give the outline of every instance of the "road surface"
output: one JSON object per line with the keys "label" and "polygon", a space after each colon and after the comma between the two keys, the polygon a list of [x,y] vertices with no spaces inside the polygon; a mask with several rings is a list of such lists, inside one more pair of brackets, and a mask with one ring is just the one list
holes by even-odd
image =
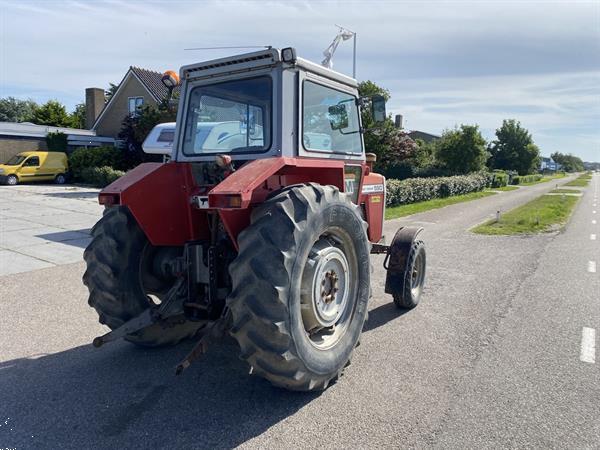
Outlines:
{"label": "road surface", "polygon": [[600,370],[595,349],[600,322],[598,273],[593,271],[600,258],[598,219],[600,179],[597,174],[583,195],[565,232],[525,237],[481,236],[467,230],[500,210],[505,211],[555,187],[546,183],[385,223],[388,237],[402,224],[421,224],[428,251],[428,275],[422,303],[414,310],[401,314],[383,292],[384,275],[380,258],[376,259],[370,316],[354,358],[341,380],[322,394],[292,393],[273,388],[266,381],[247,375],[247,367],[237,358],[235,345],[231,339],[217,345],[180,377],[174,377],[173,368],[192,346],[189,342],[172,349],[144,350],[120,341],[96,350],[89,345],[93,337],[104,332],[94,311],[86,305],[86,289],[81,284],[82,262],[0,277],[0,448],[276,448],[359,448],[390,447],[449,448],[546,447],[597,448],[600,444]]}

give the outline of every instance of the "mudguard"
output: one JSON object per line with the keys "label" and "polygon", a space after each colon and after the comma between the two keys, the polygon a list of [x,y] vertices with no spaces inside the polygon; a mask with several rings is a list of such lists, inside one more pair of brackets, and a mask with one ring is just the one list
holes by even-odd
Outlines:
{"label": "mudguard", "polygon": [[385,293],[390,294],[403,292],[406,278],[406,272],[409,254],[413,243],[418,234],[424,229],[421,227],[401,227],[396,233],[393,239],[388,252],[384,261],[384,267],[387,271],[385,289]]}

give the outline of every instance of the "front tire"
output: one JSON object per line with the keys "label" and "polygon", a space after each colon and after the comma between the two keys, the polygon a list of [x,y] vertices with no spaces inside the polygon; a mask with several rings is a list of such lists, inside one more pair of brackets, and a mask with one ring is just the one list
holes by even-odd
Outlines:
{"label": "front tire", "polygon": [[[84,252],[84,259],[87,264],[87,269],[83,276],[83,281],[89,290],[88,303],[99,313],[99,321],[113,330],[153,306],[160,297],[159,293],[167,291],[175,281],[170,279],[161,279],[150,275],[152,264],[151,258],[153,247],[125,205],[105,209],[104,215],[92,229],[91,234],[93,239]],[[141,346],[152,347],[166,345],[173,345],[186,338],[194,335],[202,324],[197,322],[188,322],[181,316],[170,322],[172,326],[166,327],[156,324],[147,327],[135,333],[127,335],[124,339]]]}
{"label": "front tire", "polygon": [[18,184],[18,178],[14,175],[9,175],[7,178],[6,183],[13,186]]}
{"label": "front tire", "polygon": [[231,333],[240,345],[242,358],[250,364],[252,371],[278,386],[294,390],[307,391],[325,389],[331,381],[337,379],[348,362],[357,343],[366,317],[370,285],[370,247],[366,234],[366,226],[356,205],[335,187],[310,184],[284,188],[253,211],[251,225],[238,236],[239,254],[230,267],[232,290],[227,303],[232,312],[233,324]]}
{"label": "front tire", "polygon": [[403,287],[401,292],[394,293],[393,297],[395,305],[401,309],[411,309],[417,306],[421,297],[425,280],[426,268],[426,253],[423,241],[418,240],[413,242],[407,260],[406,273]]}

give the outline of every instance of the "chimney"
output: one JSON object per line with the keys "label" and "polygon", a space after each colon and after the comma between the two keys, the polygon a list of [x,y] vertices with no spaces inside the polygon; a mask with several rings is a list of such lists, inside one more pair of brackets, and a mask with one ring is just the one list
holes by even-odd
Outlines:
{"label": "chimney", "polygon": [[86,128],[91,129],[95,121],[104,107],[105,103],[105,98],[104,89],[98,88],[86,88],[85,92],[86,94]]}
{"label": "chimney", "polygon": [[403,117],[401,114],[397,114],[395,117],[395,127],[399,129],[403,129]]}

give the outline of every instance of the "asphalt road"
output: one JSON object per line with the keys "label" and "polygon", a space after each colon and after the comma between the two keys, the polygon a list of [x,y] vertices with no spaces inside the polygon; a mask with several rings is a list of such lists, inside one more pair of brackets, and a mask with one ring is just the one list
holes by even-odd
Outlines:
{"label": "asphalt road", "polygon": [[583,196],[565,232],[526,237],[498,237],[474,235],[467,230],[500,210],[505,211],[555,187],[546,183],[386,223],[386,234],[391,237],[399,224],[422,224],[428,252],[428,278],[421,305],[402,315],[383,292],[384,275],[380,258],[376,258],[370,316],[354,358],[341,380],[322,394],[291,393],[274,388],[260,378],[248,376],[246,366],[237,357],[236,345],[229,340],[215,346],[180,378],[173,375],[174,366],[192,346],[190,342],[171,349],[144,350],[120,341],[95,350],[88,343],[103,331],[93,310],[86,305],[87,291],[80,281],[84,264],[77,263],[0,277],[0,448],[266,448],[338,448],[411,447],[462,448],[521,447],[600,448],[600,366],[589,361],[593,352],[587,329],[600,329],[599,299],[600,281],[591,263],[600,260],[600,243],[590,235],[600,235],[598,221],[600,178],[597,174]]}

